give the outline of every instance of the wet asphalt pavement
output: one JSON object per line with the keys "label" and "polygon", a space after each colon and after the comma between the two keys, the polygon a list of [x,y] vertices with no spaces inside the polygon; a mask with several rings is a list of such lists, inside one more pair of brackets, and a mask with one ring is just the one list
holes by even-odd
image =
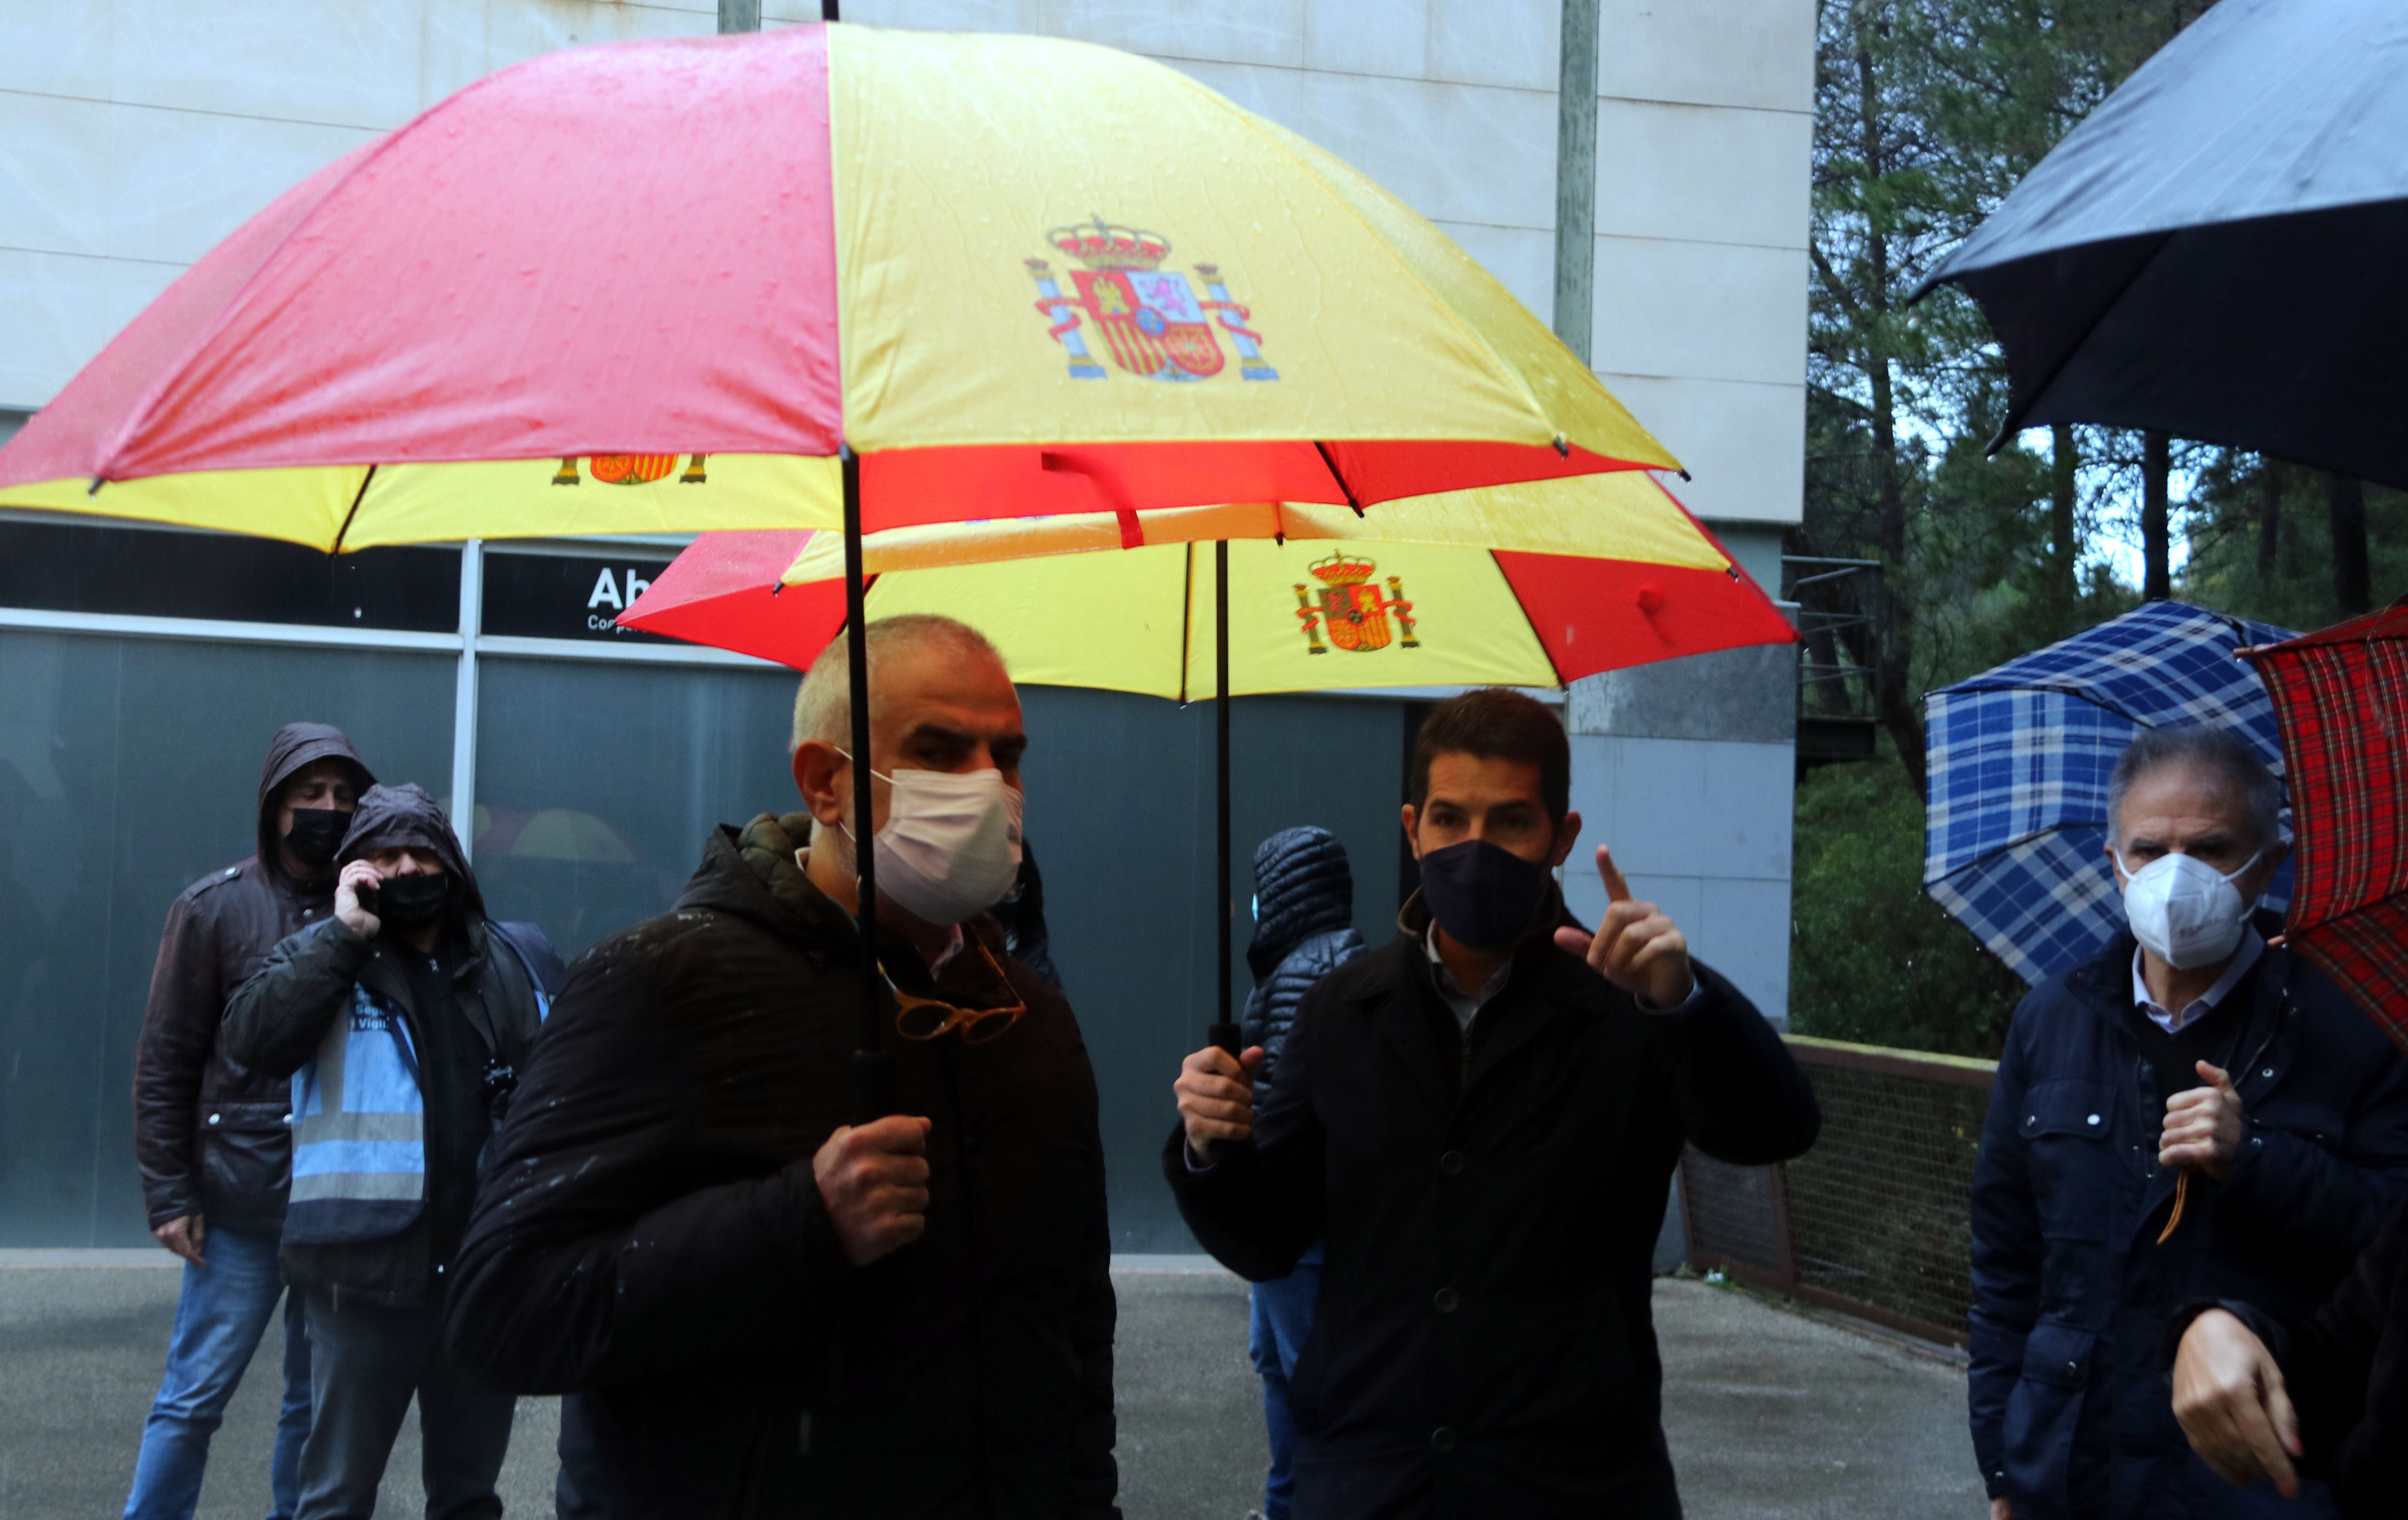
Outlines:
{"label": "wet asphalt pavement", "polygon": [[[1659,1281],[1656,1312],[1667,1366],[1666,1427],[1691,1520],[1977,1520],[1986,1513],[1965,1431],[1963,1371],[1944,1359],[1698,1282]],[[57,1520],[118,1513],[172,1319],[179,1275],[161,1252],[0,1253],[0,1520]],[[1128,1258],[1114,1271],[1122,1300],[1117,1358],[1122,1504],[1130,1520],[1240,1520],[1258,1497],[1264,1449],[1256,1384],[1246,1357],[1244,1285],[1197,1258]],[[264,1513],[280,1332],[272,1328],[219,1434],[199,1513],[203,1520],[258,1520]],[[549,1514],[557,1403],[523,1400],[501,1490],[511,1514]],[[414,1420],[395,1451],[378,1515],[396,1518],[423,1513]]]}

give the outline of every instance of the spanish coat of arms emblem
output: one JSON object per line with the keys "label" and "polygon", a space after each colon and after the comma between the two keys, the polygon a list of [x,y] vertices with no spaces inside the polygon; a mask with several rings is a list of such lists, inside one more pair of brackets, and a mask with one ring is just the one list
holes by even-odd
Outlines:
{"label": "spanish coat of arms emblem", "polygon": [[[1400,576],[1385,577],[1385,594],[1375,581],[1376,564],[1367,556],[1340,553],[1309,564],[1307,569],[1322,584],[1312,591],[1302,582],[1293,585],[1298,601],[1297,614],[1312,654],[1326,653],[1329,645],[1354,653],[1387,648],[1393,640],[1405,649],[1420,648],[1412,603],[1403,597]],[[1322,641],[1326,630],[1328,647]]]}
{"label": "spanish coat of arms emblem", "polygon": [[1068,272],[1072,289],[1066,293],[1050,261],[1039,257],[1024,260],[1040,292],[1035,308],[1054,324],[1048,331],[1066,350],[1071,379],[1100,380],[1109,376],[1087,336],[1091,329],[1118,368],[1141,378],[1175,381],[1203,380],[1222,373],[1226,362],[1219,334],[1226,333],[1238,353],[1240,376],[1247,380],[1277,380],[1278,372],[1262,358],[1261,336],[1248,327],[1252,310],[1232,298],[1217,265],[1200,263],[1192,266],[1205,292],[1201,299],[1186,273],[1162,267],[1172,245],[1159,234],[1113,224],[1097,215],[1091,222],[1054,228],[1046,236],[1052,246],[1082,265]]}
{"label": "spanish coat of arms emblem", "polygon": [[[680,454],[596,454],[581,459],[578,456],[563,457],[551,482],[555,485],[577,486],[588,473],[598,483],[620,485],[648,484],[666,478],[677,470]],[[686,467],[679,477],[680,483],[707,483],[706,454],[688,455]]]}

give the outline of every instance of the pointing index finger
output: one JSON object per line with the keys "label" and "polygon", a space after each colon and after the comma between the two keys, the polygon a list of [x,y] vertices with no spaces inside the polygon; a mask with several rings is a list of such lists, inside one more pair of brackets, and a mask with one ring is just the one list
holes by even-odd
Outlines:
{"label": "pointing index finger", "polygon": [[1632,900],[1631,890],[1613,861],[1609,846],[1599,845],[1597,852],[1597,865],[1611,902],[1624,902]]}

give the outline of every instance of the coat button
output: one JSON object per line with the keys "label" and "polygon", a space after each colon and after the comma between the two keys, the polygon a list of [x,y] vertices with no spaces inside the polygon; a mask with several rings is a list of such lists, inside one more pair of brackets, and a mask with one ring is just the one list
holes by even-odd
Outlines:
{"label": "coat button", "polygon": [[1439,1164],[1441,1174],[1448,1176],[1461,1175],[1466,1167],[1466,1157],[1458,1151],[1450,1150],[1441,1154]]}
{"label": "coat button", "polygon": [[1457,1436],[1455,1431],[1450,1427],[1440,1427],[1434,1430],[1429,1438],[1431,1448],[1438,1453],[1451,1452],[1457,1444]]}
{"label": "coat button", "polygon": [[2078,1374],[2080,1369],[2079,1363],[2075,1361],[2069,1361],[2066,1365],[2066,1371],[2070,1374]]}
{"label": "coat button", "polygon": [[213,1113],[208,1116],[207,1124],[213,1126],[219,1125],[221,1120],[221,1114]]}
{"label": "coat button", "polygon": [[2086,1117],[2086,1124],[2092,1126],[2100,1125],[2101,1121],[2100,1114],[2093,1113]]}
{"label": "coat button", "polygon": [[1441,1287],[1433,1296],[1433,1307],[1440,1314],[1452,1314],[1460,1305],[1460,1295],[1451,1287]]}
{"label": "coat button", "polygon": [[2261,1068],[2261,1077],[2271,1079],[2274,1074],[2274,1068]]}

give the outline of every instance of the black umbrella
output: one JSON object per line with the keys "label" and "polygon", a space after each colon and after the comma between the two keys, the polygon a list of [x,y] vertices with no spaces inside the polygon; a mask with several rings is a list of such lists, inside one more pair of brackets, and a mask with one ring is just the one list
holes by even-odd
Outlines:
{"label": "black umbrella", "polygon": [[1979,302],[2005,351],[2012,387],[2011,409],[1994,449],[2022,427],[2073,422],[2159,430],[2408,487],[2408,5],[2399,0],[2224,0],[2152,58],[2068,136],[1924,284],[1957,283]]}

